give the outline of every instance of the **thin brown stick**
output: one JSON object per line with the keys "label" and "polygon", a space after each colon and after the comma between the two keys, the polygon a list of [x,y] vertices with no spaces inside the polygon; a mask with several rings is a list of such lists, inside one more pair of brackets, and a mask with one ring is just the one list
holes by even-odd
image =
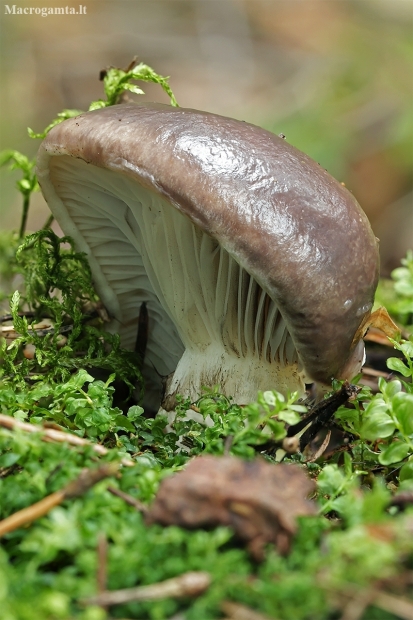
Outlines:
{"label": "thin brown stick", "polygon": [[52,214],[51,213],[45,222],[42,228],[42,230],[50,228],[52,223],[53,223],[54,219],[54,215]]}
{"label": "thin brown stick", "polygon": [[228,435],[225,440],[224,445],[224,456],[228,456],[230,453],[231,448],[233,443],[234,437],[234,435]]}
{"label": "thin brown stick", "polygon": [[108,543],[107,538],[105,533],[101,532],[98,536],[97,545],[97,572],[96,576],[97,582],[97,587],[98,593],[102,593],[106,591],[107,587],[107,563]]}
{"label": "thin brown stick", "polygon": [[64,500],[73,498],[84,494],[95,484],[106,477],[113,475],[117,472],[119,467],[118,463],[105,463],[98,468],[92,469],[84,469],[78,477],[61,490],[55,492],[41,500],[24,509],[23,509],[0,521],[0,537],[6,534],[32,522],[45,515]]}
{"label": "thin brown stick", "polygon": [[369,367],[363,366],[362,371],[363,375],[366,375],[376,377],[382,377],[388,380],[391,376],[391,373],[377,370]]}
{"label": "thin brown stick", "polygon": [[413,620],[413,603],[405,598],[399,597],[383,592],[375,590],[374,597],[372,600],[372,604],[377,607],[394,614],[403,620]]}
{"label": "thin brown stick", "polygon": [[331,430],[328,430],[328,431],[321,445],[318,449],[310,458],[306,460],[306,463],[310,463],[314,462],[323,455],[327,448],[330,442],[331,436]]}
{"label": "thin brown stick", "polygon": [[[344,589],[336,590],[331,590],[332,594],[338,595],[339,601],[341,598],[340,607],[345,610],[340,620],[356,620],[361,617],[366,608],[370,605],[396,615],[402,620],[413,620],[413,603],[406,598],[387,593],[374,587],[359,591],[352,585],[348,584]],[[411,580],[411,575],[407,572],[407,581]],[[397,575],[397,584],[401,578]],[[345,599],[349,602],[343,605]]]}
{"label": "thin brown stick", "polygon": [[344,608],[343,613],[340,620],[359,620],[363,616],[366,609],[371,603],[374,595],[374,591],[368,588],[359,592],[352,598],[348,601]]}
{"label": "thin brown stick", "polygon": [[273,616],[271,618],[271,619],[267,616],[255,611],[252,609],[244,605],[230,601],[223,601],[220,606],[222,611],[228,616],[228,620],[278,620]]}
{"label": "thin brown stick", "polygon": [[195,597],[203,593],[210,586],[211,580],[209,573],[198,571],[200,572],[189,572],[168,580],[150,585],[114,591],[108,591],[86,599],[81,599],[80,604],[87,606],[92,605],[105,606],[109,606],[133,602],[153,601],[168,598]]}
{"label": "thin brown stick", "polygon": [[[55,327],[51,325],[44,328],[35,328],[31,327],[27,330],[29,334],[35,334],[40,337],[43,337],[47,335],[52,335],[56,333]],[[0,326],[0,332],[3,336],[9,340],[14,340],[20,337],[21,335],[19,332],[15,331],[14,326]],[[58,334],[62,334],[67,333],[73,329],[73,325],[68,325],[60,327]]]}
{"label": "thin brown stick", "polygon": [[[42,439],[45,441],[49,441],[62,443],[65,442],[75,446],[91,446],[94,452],[101,456],[108,454],[109,450],[100,444],[94,444],[88,440],[67,432],[60,431],[53,429],[47,429],[42,426],[29,423],[22,422],[10,416],[0,414],[0,426],[12,430],[19,430],[31,433],[42,433],[43,435]],[[130,459],[122,458],[120,462],[125,466],[133,466],[134,462]]]}
{"label": "thin brown stick", "polygon": [[108,486],[107,489],[110,493],[124,500],[128,504],[134,507],[138,511],[142,513],[146,513],[148,509],[144,504],[135,498],[117,488],[112,486]]}
{"label": "thin brown stick", "polygon": [[21,527],[37,519],[46,514],[64,500],[64,493],[61,491],[57,491],[32,505],[15,513],[8,517],[0,521],[0,537]]}

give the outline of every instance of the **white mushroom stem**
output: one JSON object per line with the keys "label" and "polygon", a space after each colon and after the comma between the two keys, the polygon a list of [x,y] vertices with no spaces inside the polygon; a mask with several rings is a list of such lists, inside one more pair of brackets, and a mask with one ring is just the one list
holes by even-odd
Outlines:
{"label": "white mushroom stem", "polygon": [[211,387],[218,385],[223,393],[230,396],[236,394],[236,403],[241,404],[246,404],[256,399],[257,390],[266,390],[270,384],[283,393],[297,391],[302,394],[304,390],[304,374],[299,371],[297,364],[285,364],[271,363],[264,359],[252,356],[239,357],[230,353],[219,343],[213,343],[204,350],[186,349],[171,379],[167,384],[166,396],[163,407],[167,410],[172,409],[175,405],[174,395],[179,394],[187,396],[192,400],[198,399],[201,386]]}

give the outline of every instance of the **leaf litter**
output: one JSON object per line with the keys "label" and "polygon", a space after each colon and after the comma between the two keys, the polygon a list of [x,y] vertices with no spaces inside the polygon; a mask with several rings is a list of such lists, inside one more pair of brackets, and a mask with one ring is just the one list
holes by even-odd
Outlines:
{"label": "leaf litter", "polygon": [[253,558],[258,561],[263,560],[265,547],[269,543],[274,544],[280,554],[286,554],[290,548],[292,537],[297,528],[296,517],[316,514],[315,503],[306,499],[309,494],[315,490],[315,484],[298,466],[283,464],[273,464],[261,459],[246,461],[230,456],[218,457],[208,455],[194,458],[184,470],[163,480],[155,499],[147,515],[147,524],[158,523],[165,525],[178,525],[186,528],[230,526],[246,545]]}

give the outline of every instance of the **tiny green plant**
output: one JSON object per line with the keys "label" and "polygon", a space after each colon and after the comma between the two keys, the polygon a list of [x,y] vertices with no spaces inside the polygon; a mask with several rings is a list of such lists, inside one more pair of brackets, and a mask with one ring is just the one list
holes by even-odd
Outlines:
{"label": "tiny green plant", "polygon": [[22,174],[22,178],[16,182],[16,186],[23,198],[22,213],[19,235],[19,239],[22,240],[24,236],[26,228],[31,194],[39,189],[35,172],[35,160],[31,159],[19,152],[14,150],[8,150],[0,153],[0,166],[10,164],[10,170],[20,170]]}
{"label": "tiny green plant", "polygon": [[[171,105],[177,107],[178,103],[169,84],[169,78],[158,74],[150,67],[143,63],[137,63],[134,59],[126,70],[112,67],[102,71],[100,76],[104,87],[105,99],[100,99],[91,103],[88,110],[92,110],[117,104],[124,93],[129,92],[136,94],[145,94],[141,88],[130,82],[137,81],[159,84],[164,91],[169,96]],[[26,228],[31,196],[33,192],[39,189],[35,172],[35,159],[31,159],[16,150],[8,150],[0,153],[0,166],[10,164],[10,170],[19,169],[22,173],[22,179],[17,182],[16,187],[23,197],[22,214],[19,235],[19,240],[23,238]],[[30,137],[34,139],[43,139],[51,129],[65,120],[82,114],[82,110],[74,109],[65,109],[57,114],[56,118],[41,132],[35,132],[29,127],[27,131]],[[51,220],[47,221],[45,228],[50,225]]]}
{"label": "tiny green plant", "polygon": [[[114,373],[132,389],[135,382],[140,382],[139,363],[134,354],[120,349],[119,337],[97,328],[103,324],[96,314],[97,298],[92,285],[90,270],[84,255],[75,251],[68,237],[59,238],[51,229],[28,235],[16,254],[16,260],[25,278],[26,285],[23,298],[17,290],[12,296],[10,304],[11,319],[17,336],[9,344],[4,337],[0,342],[0,356],[3,361],[0,371],[0,379],[22,389],[25,384],[36,381],[65,380],[78,368],[102,368]],[[33,326],[46,316],[52,322],[42,337]],[[24,350],[30,344],[34,349],[32,360],[24,356]],[[23,307],[29,308],[31,319],[20,312]]]}
{"label": "tiny green plant", "polygon": [[[128,69],[124,70],[115,67],[111,67],[101,72],[100,77],[103,82],[104,92],[107,99],[100,99],[92,102],[89,107],[89,111],[111,106],[117,104],[124,93],[129,92],[136,94],[144,94],[143,90],[131,81],[140,81],[151,83],[159,84],[169,97],[171,105],[177,107],[178,103],[169,85],[169,78],[157,74],[152,68],[145,64],[141,63],[135,65],[135,61],[133,61]],[[35,133],[32,129],[28,128],[28,133],[30,137],[36,139],[38,138],[43,139],[51,129],[65,120],[82,114],[82,110],[70,109],[66,109],[57,114],[56,118],[45,128],[43,132]]]}
{"label": "tiny green plant", "polygon": [[409,250],[406,255],[401,261],[401,266],[393,270],[391,274],[391,280],[387,279],[380,280],[376,298],[379,303],[386,306],[388,310],[401,325],[405,326],[405,330],[411,334],[413,331],[413,251]]}
{"label": "tiny green plant", "polygon": [[[59,377],[63,380],[80,365],[84,367],[109,368],[131,388],[133,383],[140,382],[139,363],[133,355],[121,350],[118,337],[98,329],[91,323],[85,325],[85,303],[98,302],[91,281],[90,269],[83,255],[74,251],[72,242],[69,237],[58,238],[50,229],[51,217],[43,229],[23,239],[26,228],[31,195],[38,187],[35,171],[35,161],[16,151],[9,150],[0,154],[0,165],[11,164],[11,170],[19,169],[24,177],[17,182],[17,188],[23,197],[22,216],[18,238],[21,243],[19,248],[16,238],[12,238],[13,252],[3,252],[5,259],[2,271],[6,281],[15,271],[24,275],[25,289],[22,295],[15,293],[11,302],[11,312],[15,328],[21,335],[6,347],[5,341],[1,344],[0,357],[3,361],[0,376],[12,376],[14,382],[22,385],[23,377],[33,376],[37,371],[44,378]],[[116,104],[125,91],[143,95],[143,90],[130,81],[155,82],[168,94],[172,105],[178,106],[167,78],[158,74],[147,65],[133,61],[126,71],[112,67],[101,73],[106,99],[93,102],[88,106],[91,110]],[[54,323],[53,333],[42,338],[30,327],[26,318],[18,314],[24,307],[33,312],[33,322],[43,316],[50,317]],[[42,132],[36,133],[29,127],[28,132],[31,138],[44,138],[53,127],[67,119],[82,114],[80,110],[65,109]],[[23,357],[22,350],[26,345],[33,345],[35,349],[34,359],[30,361]],[[65,343],[62,347],[62,329],[66,332]],[[70,250],[61,248],[69,244]]]}
{"label": "tiny green plant", "polygon": [[[412,355],[413,351],[412,341],[402,341],[398,343],[394,341],[395,348],[403,352],[405,356],[404,362],[399,358],[390,357],[387,361],[388,368],[402,373],[409,381],[395,379],[388,381],[381,377],[378,381],[378,393],[373,395],[370,389],[364,387],[357,396],[352,408],[342,406],[335,415],[336,419],[341,421],[344,428],[358,437],[363,441],[371,441],[380,440],[379,462],[383,464],[391,464],[402,460],[413,447],[411,438],[413,431],[412,421],[413,403],[413,392],[411,379],[413,375]],[[396,459],[397,455],[403,458]],[[383,450],[387,455],[383,456]]]}
{"label": "tiny green plant", "polygon": [[159,75],[150,67],[143,63],[136,64],[134,62],[125,70],[119,69],[112,67],[100,73],[103,81],[106,100],[99,100],[91,103],[88,110],[93,110],[109,106],[116,104],[126,90],[135,94],[144,94],[144,91],[136,85],[131,83],[131,80],[138,81],[149,82],[159,84],[169,97],[171,106],[177,107],[178,103],[169,85],[169,78]]}

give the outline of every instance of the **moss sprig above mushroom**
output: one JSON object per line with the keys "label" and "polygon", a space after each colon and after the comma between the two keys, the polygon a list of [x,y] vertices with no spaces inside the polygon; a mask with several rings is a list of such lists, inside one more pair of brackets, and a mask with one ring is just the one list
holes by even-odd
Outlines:
{"label": "moss sprig above mushroom", "polygon": [[154,104],[119,105],[83,114],[52,129],[39,149],[37,171],[39,183],[50,208],[63,229],[88,256],[96,287],[126,348],[134,347],[140,308],[145,301],[148,314],[148,337],[143,370],[147,385],[148,405],[156,409],[163,399],[160,375],[170,375],[162,405],[172,409],[177,392],[195,399],[204,385],[220,385],[221,390],[241,405],[255,398],[257,390],[303,391],[306,380],[329,386],[332,378],[353,378],[362,364],[364,349],[360,327],[369,317],[378,280],[378,244],[367,219],[352,194],[309,157],[271,133],[250,124],[203,112]]}

